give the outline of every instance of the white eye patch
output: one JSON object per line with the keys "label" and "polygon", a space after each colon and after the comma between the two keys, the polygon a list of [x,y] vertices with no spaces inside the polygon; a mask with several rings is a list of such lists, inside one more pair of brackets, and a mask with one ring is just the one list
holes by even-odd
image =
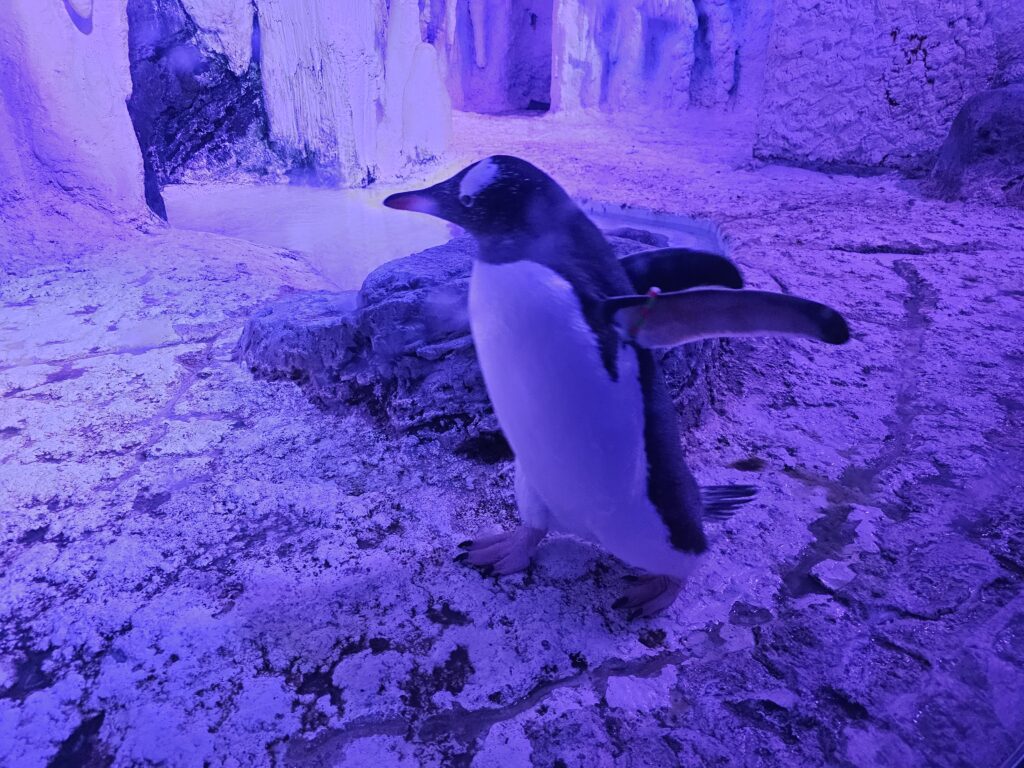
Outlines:
{"label": "white eye patch", "polygon": [[493,183],[500,173],[500,169],[497,163],[491,158],[486,158],[472,167],[460,182],[459,193],[460,198],[465,197],[473,198]]}

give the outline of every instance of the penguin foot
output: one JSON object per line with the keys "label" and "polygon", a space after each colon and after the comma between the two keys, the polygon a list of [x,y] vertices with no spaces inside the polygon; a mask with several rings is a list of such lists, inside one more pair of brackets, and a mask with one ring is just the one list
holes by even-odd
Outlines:
{"label": "penguin foot", "polygon": [[464,542],[458,546],[466,551],[454,558],[458,562],[463,562],[486,571],[486,575],[506,575],[526,569],[539,543],[546,534],[545,530],[522,525],[511,531]]}
{"label": "penguin foot", "polygon": [[671,605],[676,598],[683,585],[682,580],[667,576],[647,574],[636,578],[635,583],[626,589],[624,595],[613,604],[613,608],[629,610],[629,619],[653,616]]}

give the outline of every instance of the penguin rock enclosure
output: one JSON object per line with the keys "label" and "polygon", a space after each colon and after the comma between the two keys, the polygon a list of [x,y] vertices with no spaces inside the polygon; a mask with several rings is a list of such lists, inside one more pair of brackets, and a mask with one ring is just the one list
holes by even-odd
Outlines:
{"label": "penguin rock enclosure", "polygon": [[4,0],[0,23],[0,766],[1018,766],[1024,750],[1024,7],[1009,0],[672,0],[365,0]]}

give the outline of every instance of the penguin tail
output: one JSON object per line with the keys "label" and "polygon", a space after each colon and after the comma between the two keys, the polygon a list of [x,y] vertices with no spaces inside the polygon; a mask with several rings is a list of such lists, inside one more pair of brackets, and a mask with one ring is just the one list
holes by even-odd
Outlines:
{"label": "penguin tail", "polygon": [[702,486],[700,490],[704,509],[704,519],[722,521],[731,517],[738,508],[751,501],[757,495],[757,487],[750,485],[724,485]]}

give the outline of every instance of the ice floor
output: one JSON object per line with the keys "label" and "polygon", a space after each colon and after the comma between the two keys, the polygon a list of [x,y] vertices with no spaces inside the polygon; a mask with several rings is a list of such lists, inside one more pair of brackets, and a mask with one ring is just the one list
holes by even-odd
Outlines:
{"label": "ice floor", "polygon": [[1024,525],[1022,521],[1024,218],[1019,211],[925,199],[915,182],[892,176],[857,178],[753,164],[743,125],[658,132],[652,127],[458,116],[451,169],[498,150],[540,163],[574,194],[713,222],[752,286],[816,297],[844,311],[854,339],[842,349],[781,340],[730,344],[719,367],[713,410],[686,433],[689,460],[702,483],[756,483],[758,499],[712,533],[714,550],[671,611],[651,621],[629,622],[612,608],[627,569],[595,550],[564,538],[545,542],[532,573],[496,582],[452,562],[455,542],[512,521],[510,466],[462,459],[431,440],[385,434],[365,412],[321,413],[291,383],[255,381],[231,356],[247,314],[288,291],[333,287],[301,254],[200,232],[126,229],[85,246],[87,232],[69,233],[65,251],[44,264],[21,259],[0,291],[0,765],[571,766],[761,765],[1002,766],[1024,733]]}

